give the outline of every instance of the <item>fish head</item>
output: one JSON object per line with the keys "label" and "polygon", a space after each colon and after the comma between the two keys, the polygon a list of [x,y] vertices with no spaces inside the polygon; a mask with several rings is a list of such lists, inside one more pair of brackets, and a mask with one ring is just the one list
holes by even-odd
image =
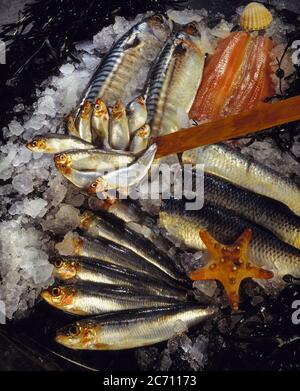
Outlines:
{"label": "fish head", "polygon": [[66,153],[61,153],[56,155],[55,155],[54,159],[55,165],[58,170],[61,168],[70,167],[72,163],[72,159],[70,154]]}
{"label": "fish head", "polygon": [[115,119],[119,120],[125,117],[126,117],[126,110],[125,106],[121,100],[117,100],[112,108],[111,115],[112,118]]}
{"label": "fish head", "polygon": [[66,309],[71,306],[73,305],[77,293],[76,289],[70,286],[60,286],[56,285],[42,291],[41,293],[41,297],[51,305],[59,309]]}
{"label": "fish head", "polygon": [[94,214],[92,212],[88,211],[85,212],[80,215],[80,220],[79,227],[83,229],[88,229],[92,224],[94,220]]}
{"label": "fish head", "polygon": [[168,18],[161,14],[155,14],[146,19],[147,25],[153,35],[160,41],[166,41],[170,34],[172,30],[172,21]]}
{"label": "fish head", "polygon": [[192,21],[185,25],[184,24],[183,31],[190,36],[197,36],[201,37],[201,33],[199,28],[199,24],[195,21]]}
{"label": "fish head", "polygon": [[92,321],[80,321],[64,327],[57,331],[55,338],[55,341],[69,348],[76,349],[88,349],[93,346],[96,342],[96,327]]}
{"label": "fish head", "polygon": [[106,182],[104,178],[103,177],[99,177],[95,180],[96,181],[92,183],[88,189],[88,193],[93,194],[104,192],[106,189]]}
{"label": "fish head", "polygon": [[150,126],[147,124],[146,124],[140,128],[136,133],[136,135],[144,139],[148,138],[150,135]]}
{"label": "fish head", "polygon": [[36,136],[33,140],[27,143],[26,142],[26,147],[30,150],[34,152],[43,152],[47,151],[47,140],[41,136]]}
{"label": "fish head", "polygon": [[106,106],[103,100],[104,99],[98,98],[97,99],[94,106],[94,115],[97,117],[102,118],[102,117],[108,120],[108,111]]}
{"label": "fish head", "polygon": [[90,103],[87,99],[87,101],[85,101],[82,109],[80,115],[81,118],[86,119],[88,118],[92,110],[92,106],[91,101]]}
{"label": "fish head", "polygon": [[78,271],[80,267],[79,263],[74,259],[68,259],[63,257],[59,257],[50,262],[52,263],[54,267],[53,272],[53,276],[61,280],[68,280],[76,277]]}

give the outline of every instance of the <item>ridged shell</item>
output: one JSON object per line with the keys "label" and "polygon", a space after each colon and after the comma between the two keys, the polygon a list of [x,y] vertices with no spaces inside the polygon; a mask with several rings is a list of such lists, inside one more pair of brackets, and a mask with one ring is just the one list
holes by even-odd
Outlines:
{"label": "ridged shell", "polygon": [[240,21],[240,26],[246,30],[260,30],[268,28],[272,22],[273,18],[270,12],[264,5],[254,2],[247,4],[241,16]]}

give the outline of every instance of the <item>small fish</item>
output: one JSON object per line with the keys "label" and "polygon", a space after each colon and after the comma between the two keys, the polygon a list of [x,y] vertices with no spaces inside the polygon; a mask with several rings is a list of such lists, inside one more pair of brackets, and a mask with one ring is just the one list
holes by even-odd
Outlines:
{"label": "small fish", "polygon": [[[99,177],[100,171],[101,173],[105,172],[101,170],[99,171],[83,171],[72,168],[71,166],[63,163],[60,160],[56,159],[55,163],[58,171],[75,186],[80,189],[86,192],[89,188],[91,183],[92,183]],[[64,160],[64,155],[63,158]]]}
{"label": "small fish", "polygon": [[146,104],[148,115],[148,122],[151,128],[152,134],[156,136],[175,132],[181,128],[181,118],[183,114],[187,117],[189,111],[191,107],[202,79],[202,75],[205,59],[205,54],[200,45],[201,36],[196,23],[190,23],[182,28],[178,33],[169,40],[160,54],[156,63],[150,73],[149,77],[147,93]]}
{"label": "small fish", "polygon": [[82,282],[88,282],[115,285],[127,287],[140,291],[147,292],[147,294],[164,296],[165,297],[171,297],[179,301],[186,300],[187,296],[187,291],[182,289],[176,289],[169,286],[158,280],[144,274],[107,262],[103,262],[84,257],[68,257],[60,256],[51,261],[54,267],[53,272],[54,277],[66,282],[76,283],[77,281]]}
{"label": "small fish", "polygon": [[74,119],[72,115],[68,115],[66,119],[66,124],[68,132],[68,134],[77,137],[81,138],[80,137],[78,130],[75,125]]}
{"label": "small fish", "polygon": [[68,150],[79,149],[84,150],[96,148],[93,145],[79,138],[72,136],[68,135],[54,134],[49,134],[39,136],[35,136],[34,139],[26,144],[27,148],[34,152],[39,152],[53,154],[60,153]]}
{"label": "small fish", "polygon": [[125,106],[122,101],[118,100],[113,107],[111,113],[110,117],[109,130],[109,144],[113,149],[120,150],[125,150],[129,147],[130,137],[128,123]]}
{"label": "small fish", "polygon": [[116,190],[121,191],[127,193],[129,188],[138,184],[147,174],[149,170],[154,159],[157,148],[156,144],[152,144],[141,157],[140,157],[132,164],[127,167],[121,168],[117,170],[108,173],[102,176],[99,176],[96,181],[92,183],[88,191],[90,193],[105,192],[111,190]]}
{"label": "small fish", "polygon": [[107,107],[102,99],[98,98],[95,103],[93,110],[92,117],[91,122],[92,120],[92,125],[93,141],[97,144],[109,148],[108,139],[109,114]]}
{"label": "small fish", "polygon": [[194,149],[183,153],[182,158],[183,163],[192,164],[204,164],[204,168],[205,172],[219,176],[235,184],[257,193],[276,200],[288,206],[295,214],[300,215],[300,189],[296,183],[272,169],[252,159],[245,156],[234,148],[224,144],[215,144],[208,146]]}
{"label": "small fish", "polygon": [[188,304],[182,305],[178,304],[167,307],[156,308],[125,311],[111,314],[104,314],[88,319],[80,320],[59,330],[56,334],[55,341],[69,348],[85,350],[116,350],[127,349],[150,345],[164,341],[184,332],[187,332],[190,328],[211,317],[217,313],[217,309],[213,307],[202,308],[198,305]]}
{"label": "small fish", "polygon": [[147,147],[149,143],[151,130],[149,125],[147,124],[146,124],[139,129],[138,129],[134,135],[130,145],[130,151],[134,154],[136,155],[142,153]]}
{"label": "small fish", "polygon": [[71,150],[57,155],[53,158],[57,167],[62,166],[67,166],[80,171],[105,171],[117,169],[128,165],[134,162],[135,158],[134,154],[119,151],[115,151],[111,150],[109,151],[98,149],[93,149],[89,150]]}
{"label": "small fish", "polygon": [[182,242],[188,247],[197,250],[205,250],[206,248],[199,235],[199,230],[204,229],[220,243],[227,244],[232,244],[246,229],[252,229],[252,238],[248,248],[248,257],[257,265],[273,272],[278,276],[283,276],[288,274],[296,277],[300,277],[300,250],[297,249],[281,241],[271,233],[248,221],[243,219],[227,210],[206,204],[202,209],[194,211],[185,209],[185,200],[173,200],[166,200],[160,213],[160,224],[173,236]]}
{"label": "small fish", "polygon": [[115,224],[109,222],[108,220],[96,215],[91,212],[85,212],[81,217],[80,226],[88,235],[97,238],[104,238],[122,246],[132,251],[168,274],[177,279],[184,279],[178,271],[173,260],[170,257],[156,249],[151,241],[145,238],[125,225],[117,227]]}
{"label": "small fish", "polygon": [[147,119],[147,112],[145,100],[143,96],[139,96],[129,103],[126,109],[127,111],[127,115],[130,134],[133,135],[135,131],[136,131],[140,128],[146,123]]}
{"label": "small fish", "polygon": [[280,239],[296,248],[300,249],[300,218],[294,214],[284,205],[270,198],[265,197],[258,194],[234,185],[227,181],[221,178],[211,174],[205,174],[204,181],[204,193],[205,201],[211,204],[230,210],[236,214],[261,226],[269,230]]}
{"label": "small fish", "polygon": [[173,304],[175,300],[171,298],[166,298],[159,296],[151,296],[133,289],[123,287],[106,285],[108,284],[77,283],[62,286],[56,285],[41,292],[41,297],[51,305],[65,312],[78,315],[95,315],[103,313],[119,311],[138,308],[161,307]]}
{"label": "small fish", "polygon": [[81,110],[80,111],[78,120],[76,122],[76,126],[78,130],[80,137],[81,138],[86,141],[92,143],[91,121],[92,111],[92,104],[88,101],[89,100],[85,101],[83,106]]}
{"label": "small fish", "polygon": [[72,248],[71,256],[79,256],[97,259],[106,262],[121,266],[144,274],[147,276],[151,276],[159,279],[172,286],[179,287],[179,282],[176,278],[178,274],[174,275],[173,267],[170,271],[162,265],[155,265],[147,260],[121,245],[114,243],[111,241],[103,239],[88,238],[80,236],[76,236],[71,239],[70,247]]}

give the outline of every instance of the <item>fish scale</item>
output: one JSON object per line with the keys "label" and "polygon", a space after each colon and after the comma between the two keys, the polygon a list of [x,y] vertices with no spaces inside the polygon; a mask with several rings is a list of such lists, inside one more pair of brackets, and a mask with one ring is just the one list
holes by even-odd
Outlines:
{"label": "fish scale", "polygon": [[249,221],[241,219],[240,217],[225,209],[207,204],[201,209],[195,211],[185,210],[185,200],[172,200],[165,201],[160,214],[160,224],[173,236],[178,240],[182,241],[185,245],[196,250],[202,249],[207,249],[199,237],[199,229],[206,229],[215,239],[224,244],[231,244],[249,227],[252,231],[252,237],[248,251],[249,258],[259,266],[266,268],[273,271],[280,276],[288,274],[296,277],[300,277],[300,250],[297,249],[283,242],[272,234]]}
{"label": "fish scale", "polygon": [[[170,26],[167,20],[161,16],[154,15],[141,21],[134,26],[116,42],[111,51],[105,56],[94,74],[84,97],[83,102],[87,100],[93,103],[97,97],[102,97],[108,105],[112,105],[116,99],[124,99],[127,93],[124,85],[135,79],[137,73],[141,67],[149,65],[160,51],[164,43],[170,35]],[[154,53],[151,60],[149,54]]]}

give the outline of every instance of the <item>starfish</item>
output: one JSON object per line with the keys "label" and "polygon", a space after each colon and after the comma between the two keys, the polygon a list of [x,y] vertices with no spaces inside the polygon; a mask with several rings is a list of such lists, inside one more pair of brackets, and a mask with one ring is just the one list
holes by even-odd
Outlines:
{"label": "starfish", "polygon": [[273,277],[273,273],[257,266],[248,259],[247,253],[248,247],[252,237],[252,233],[251,229],[246,229],[236,241],[231,245],[224,245],[215,240],[206,230],[200,230],[199,233],[200,237],[207,248],[211,259],[206,267],[198,269],[191,273],[189,276],[192,280],[217,280],[221,282],[227,294],[227,299],[233,310],[238,310],[239,300],[239,288],[242,280],[246,278],[250,278],[269,279]]}

